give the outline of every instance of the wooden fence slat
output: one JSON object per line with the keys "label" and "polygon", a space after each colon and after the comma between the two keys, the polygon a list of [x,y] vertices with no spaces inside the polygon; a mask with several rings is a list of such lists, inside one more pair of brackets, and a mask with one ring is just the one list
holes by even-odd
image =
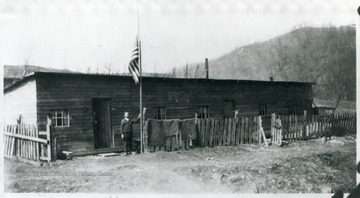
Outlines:
{"label": "wooden fence slat", "polygon": [[216,127],[215,123],[216,125],[215,121],[216,121],[214,117],[212,120],[211,118],[211,132],[210,145],[208,146],[213,147],[214,147],[215,132]]}
{"label": "wooden fence slat", "polygon": [[209,125],[208,134],[208,147],[212,147],[213,132],[213,120],[214,120],[212,117],[210,120],[209,118],[209,122],[208,127]]}
{"label": "wooden fence slat", "polygon": [[[14,154],[15,141],[15,137],[11,137],[11,142],[10,155],[13,156]],[[16,126],[14,126],[12,130],[12,133],[15,134]]]}
{"label": "wooden fence slat", "polygon": [[208,147],[209,147],[210,130],[210,125],[211,121],[210,118],[208,118],[206,119],[206,123],[205,138],[205,146]]}
{"label": "wooden fence slat", "polygon": [[219,141],[221,133],[220,134],[221,128],[221,119],[217,118],[216,121],[216,137],[215,142],[216,146],[219,146]]}
{"label": "wooden fence slat", "polygon": [[253,142],[253,127],[254,123],[252,118],[249,118],[249,143],[252,144]]}
{"label": "wooden fence slat", "polygon": [[227,144],[225,145],[230,146],[231,142],[232,132],[232,121],[233,121],[232,119],[228,119],[227,134]]}
{"label": "wooden fence slat", "polygon": [[248,144],[249,142],[249,120],[246,116],[245,118],[245,143]]}
{"label": "wooden fence slat", "polygon": [[234,118],[232,118],[232,122],[231,129],[232,130],[231,137],[230,145],[233,146],[237,145],[236,144],[235,141],[236,141],[235,137],[236,131],[236,119]]}
{"label": "wooden fence slat", "polygon": [[222,145],[225,146],[226,144],[226,140],[227,136],[226,132],[227,134],[228,119],[226,118],[224,118],[223,133],[222,141]]}
{"label": "wooden fence slat", "polygon": [[201,147],[205,147],[205,134],[206,130],[205,132],[206,128],[206,121],[207,120],[203,119],[201,121],[201,138],[202,136],[201,143]]}
{"label": "wooden fence slat", "polygon": [[235,122],[236,122],[235,138],[235,145],[239,145],[240,137],[240,125],[239,120],[237,117]]}
{"label": "wooden fence slat", "polygon": [[241,117],[240,125],[241,123],[240,130],[240,144],[243,145],[244,143],[245,134],[244,131],[245,122],[244,117]]}
{"label": "wooden fence slat", "polygon": [[217,134],[218,128],[217,130],[218,126],[218,122],[217,124],[218,118],[214,118],[213,129],[213,135],[212,146],[215,147],[217,146]]}
{"label": "wooden fence slat", "polygon": [[253,124],[251,125],[253,125],[252,128],[252,143],[255,144],[258,142],[256,141],[257,139],[256,135],[257,133],[257,129],[256,131],[257,127],[257,123],[255,117],[252,117],[251,119]]}
{"label": "wooden fence slat", "polygon": [[260,145],[262,142],[262,138],[261,140],[262,136],[262,131],[261,130],[262,124],[262,120],[261,116],[258,116],[258,132],[259,130],[258,135],[258,139],[259,137],[258,142]]}
{"label": "wooden fence slat", "polygon": [[222,146],[223,144],[222,145],[223,134],[223,130],[224,120],[225,119],[221,118],[219,120],[219,135],[218,142],[218,146]]}
{"label": "wooden fence slat", "polygon": [[[40,143],[36,142],[36,160],[39,161],[40,155],[39,147]],[[39,128],[35,127],[35,137],[38,138],[38,129]]]}
{"label": "wooden fence slat", "polygon": [[254,141],[253,139],[254,144],[258,144],[259,143],[258,138],[259,131],[258,128],[259,128],[258,125],[258,118],[256,117],[253,118],[254,122],[254,136],[253,134],[254,139]]}

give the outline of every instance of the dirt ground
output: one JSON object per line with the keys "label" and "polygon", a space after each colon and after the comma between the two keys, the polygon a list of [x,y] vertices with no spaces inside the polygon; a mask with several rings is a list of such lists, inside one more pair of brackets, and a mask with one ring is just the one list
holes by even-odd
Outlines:
{"label": "dirt ground", "polygon": [[336,137],[324,144],[321,139],[295,142],[283,147],[273,145],[268,148],[258,145],[254,145],[208,148],[197,148],[185,151],[166,152],[162,151],[137,155],[104,157],[96,156],[78,157],[68,161],[58,161],[41,166],[22,163],[11,160],[5,160],[5,192],[100,192],[119,193],[123,192],[130,193],[136,192],[145,193],[149,192],[157,193],[288,193],[330,192],[341,189],[345,192],[349,192],[356,187],[356,146],[355,137],[345,136],[347,137]]}

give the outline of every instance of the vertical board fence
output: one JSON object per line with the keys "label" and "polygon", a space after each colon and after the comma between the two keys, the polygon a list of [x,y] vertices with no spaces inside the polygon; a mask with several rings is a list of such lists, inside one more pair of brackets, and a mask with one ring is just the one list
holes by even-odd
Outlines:
{"label": "vertical board fence", "polygon": [[[245,144],[260,144],[265,142],[267,147],[267,141],[264,133],[265,129],[271,132],[271,142],[280,146],[291,141],[303,140],[324,137],[329,137],[334,135],[339,136],[356,133],[356,115],[334,115],[330,116],[308,115],[306,113],[303,115],[279,115],[273,114],[271,116],[264,116],[264,124],[263,121],[263,116],[231,118],[223,118],[189,119],[185,122],[194,124],[184,128],[180,124],[179,131],[171,136],[163,137],[165,144],[153,145],[149,150],[153,152],[161,150],[166,151],[171,151],[183,149],[189,149],[194,143],[200,147],[233,146]],[[192,138],[185,138],[192,133]],[[148,141],[151,142],[150,138]]]}
{"label": "vertical board fence", "polygon": [[[5,125],[3,129],[4,141],[4,156],[7,157],[13,157],[13,156],[30,160],[38,161],[42,160],[47,161],[51,161],[50,133],[50,128],[48,125],[46,131],[38,131],[37,126],[26,124],[19,124],[15,125]],[[46,139],[39,137],[42,135],[46,136]]]}
{"label": "vertical board fence", "polygon": [[198,146],[203,147],[226,146],[231,146],[245,144],[254,144],[262,142],[261,119],[260,115],[257,117],[252,117],[230,118],[215,118],[199,119],[197,125],[197,131],[199,135],[198,142]]}
{"label": "vertical board fence", "polygon": [[344,114],[342,115],[328,115],[324,116],[320,115],[277,115],[275,119],[279,119],[281,124],[282,134],[282,139],[290,141],[302,140],[318,138],[325,137],[338,136],[342,136],[348,134],[356,134],[356,114]]}

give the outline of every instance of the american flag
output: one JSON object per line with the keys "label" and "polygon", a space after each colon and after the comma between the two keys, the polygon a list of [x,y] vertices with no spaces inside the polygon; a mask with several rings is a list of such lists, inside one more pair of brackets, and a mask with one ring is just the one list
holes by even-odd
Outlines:
{"label": "american flag", "polygon": [[131,55],[128,67],[129,71],[132,75],[136,85],[137,84],[139,83],[140,72],[139,65],[140,52],[140,48],[138,40],[138,37],[136,37],[136,41],[134,47],[134,48]]}

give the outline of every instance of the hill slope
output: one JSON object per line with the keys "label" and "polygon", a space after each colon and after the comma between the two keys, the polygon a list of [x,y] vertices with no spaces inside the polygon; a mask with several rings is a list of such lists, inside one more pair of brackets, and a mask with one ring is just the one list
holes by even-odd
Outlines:
{"label": "hill slope", "polygon": [[[295,81],[303,81],[316,82],[314,89],[314,94],[316,98],[335,99],[343,92],[343,99],[348,100],[355,100],[356,94],[356,54],[355,50],[356,42],[355,28],[348,26],[343,27],[323,27],[319,28],[311,27],[304,27],[264,42],[251,44],[246,46],[240,47],[216,59],[209,60],[209,74],[210,78],[240,79],[267,80],[272,76],[274,80]],[[189,65],[188,73],[193,75],[189,77],[204,77],[204,68],[203,63]],[[184,68],[175,71],[177,77],[184,76]]]}

